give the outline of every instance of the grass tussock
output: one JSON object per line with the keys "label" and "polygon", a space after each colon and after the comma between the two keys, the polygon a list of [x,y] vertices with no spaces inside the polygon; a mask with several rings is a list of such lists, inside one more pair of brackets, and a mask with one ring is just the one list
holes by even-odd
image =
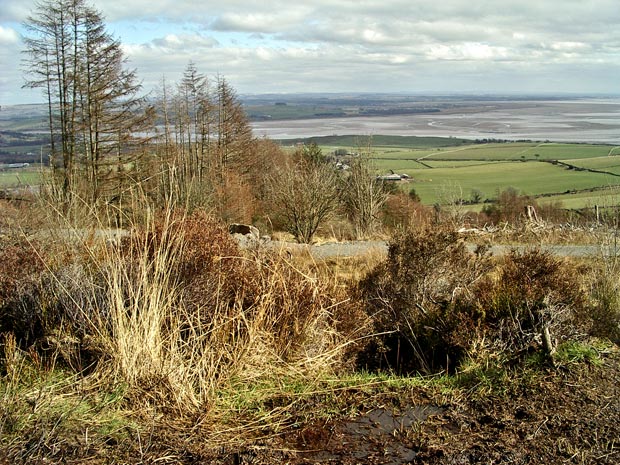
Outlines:
{"label": "grass tussock", "polygon": [[138,234],[120,249],[125,268],[112,267],[107,279],[111,305],[110,326],[101,328],[103,342],[110,347],[106,352],[113,355],[115,373],[131,386],[159,393],[166,402],[193,413],[215,403],[219,391],[232,380],[241,379],[249,383],[291,370],[297,376],[321,375],[340,360],[345,340],[337,333],[335,315],[345,299],[326,283],[296,267],[280,256],[243,256],[225,231],[202,213],[185,218],[170,218],[143,235]]}
{"label": "grass tussock", "polygon": [[[16,345],[36,352],[51,373],[58,367],[76,372],[82,383],[123,387],[123,406],[152,419],[171,414],[177,424],[195,428],[197,417],[210,435],[234,430],[237,437],[256,433],[253,428],[245,429],[251,416],[261,418],[260,425],[276,424],[286,416],[286,410],[275,410],[267,415],[257,406],[295,385],[311,386],[350,363],[345,358],[365,321],[359,311],[360,324],[352,320],[350,304],[342,286],[308,266],[293,263],[285,254],[241,251],[226,229],[203,211],[189,215],[171,212],[158,219],[134,228],[131,235],[116,243],[101,244],[91,239],[72,245],[63,262],[50,267],[29,243],[20,249],[3,247],[7,267],[21,265],[22,275],[3,278],[3,315],[32,314],[24,323],[8,316],[3,321],[3,332],[12,334]],[[231,404],[243,405],[243,415],[231,415]],[[251,391],[260,393],[258,401],[249,401]]]}
{"label": "grass tussock", "polygon": [[[534,248],[492,258],[484,246],[471,253],[457,233],[441,227],[401,230],[391,239],[387,256],[378,249],[360,257],[340,257],[319,261],[306,249],[290,253],[262,246],[243,251],[221,223],[204,211],[148,211],[117,239],[98,233],[99,228],[71,228],[69,222],[49,227],[45,236],[13,235],[0,238],[0,427],[3,450],[17,462],[27,463],[47,457],[101,458],[102,451],[127,444],[135,458],[157,444],[199,456],[206,447],[229,445],[235,447],[260,438],[277,436],[302,422],[362,411],[367,400],[406,390],[434,399],[438,405],[513,393],[517,386],[535,386],[544,370],[569,369],[577,364],[597,364],[602,349],[588,341],[591,336],[618,342],[619,285],[617,263],[613,258],[583,265]],[[158,449],[160,456],[175,461],[177,456]]]}

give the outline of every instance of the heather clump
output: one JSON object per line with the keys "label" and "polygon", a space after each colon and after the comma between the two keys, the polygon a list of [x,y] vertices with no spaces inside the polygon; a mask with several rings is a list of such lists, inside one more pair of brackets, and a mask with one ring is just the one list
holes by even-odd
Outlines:
{"label": "heather clump", "polygon": [[407,372],[416,371],[429,372],[457,370],[460,364],[484,347],[486,351],[496,351],[504,358],[514,358],[539,349],[550,356],[557,344],[585,333],[584,318],[588,304],[587,294],[576,265],[537,249],[511,252],[503,258],[491,259],[483,247],[470,252],[454,232],[442,230],[406,231],[395,237],[390,244],[387,259],[360,281],[356,293],[374,323],[377,335],[373,349],[360,361],[370,367],[394,369]]}

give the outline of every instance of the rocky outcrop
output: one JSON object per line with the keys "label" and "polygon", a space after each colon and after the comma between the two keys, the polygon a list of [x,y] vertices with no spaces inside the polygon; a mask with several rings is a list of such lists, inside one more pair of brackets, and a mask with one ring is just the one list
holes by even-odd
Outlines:
{"label": "rocky outcrop", "polygon": [[238,234],[244,236],[248,236],[248,235],[257,240],[260,239],[260,234],[259,229],[251,225],[233,223],[230,224],[228,229],[230,234],[234,235]]}

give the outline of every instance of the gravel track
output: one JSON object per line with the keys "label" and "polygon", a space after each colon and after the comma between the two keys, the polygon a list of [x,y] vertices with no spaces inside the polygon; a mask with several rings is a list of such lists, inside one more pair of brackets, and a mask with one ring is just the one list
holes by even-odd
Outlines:
{"label": "gravel track", "polygon": [[[359,241],[333,242],[316,245],[307,245],[277,241],[273,241],[267,245],[277,250],[287,250],[293,253],[302,253],[306,251],[316,259],[323,259],[345,257],[356,257],[377,252],[386,254],[388,246],[386,241]],[[620,252],[617,248],[609,246],[605,247],[594,245],[541,245],[540,248],[557,256],[566,257],[582,257],[615,256]],[[530,245],[494,245],[489,248],[491,253],[496,256],[504,255],[513,250],[522,251],[535,247]],[[473,251],[477,248],[474,244],[467,244],[468,250]]]}

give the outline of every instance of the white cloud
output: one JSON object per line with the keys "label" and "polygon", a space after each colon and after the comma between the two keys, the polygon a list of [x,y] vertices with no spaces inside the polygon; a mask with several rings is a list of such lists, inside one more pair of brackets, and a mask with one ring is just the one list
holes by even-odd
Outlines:
{"label": "white cloud", "polygon": [[0,45],[6,45],[17,44],[19,40],[19,36],[17,32],[13,29],[8,27],[4,27],[0,25]]}
{"label": "white cloud", "polygon": [[154,39],[148,46],[150,46],[164,50],[176,50],[185,51],[208,48],[211,48],[219,44],[216,39],[198,34],[169,34],[162,38]]}
{"label": "white cloud", "polygon": [[465,43],[456,45],[434,45],[430,47],[427,55],[429,59],[438,60],[464,60],[477,61],[500,60],[508,58],[509,54],[507,49],[503,47],[497,47],[479,43]]}
{"label": "white cloud", "polygon": [[580,42],[562,41],[564,42],[555,42],[551,44],[551,49],[559,51],[582,51],[586,50],[590,48],[587,44]]}
{"label": "white cloud", "polygon": [[[175,80],[190,59],[206,74],[222,73],[241,91],[367,90],[371,91],[394,90],[467,90],[484,88],[527,89],[527,82],[548,86],[547,90],[618,91],[617,76],[620,66],[620,11],[617,0],[476,0],[445,0],[430,2],[426,0],[323,0],[257,2],[253,0],[204,0],[199,5],[193,0],[88,0],[101,10],[147,88],[160,80],[163,73]],[[19,24],[33,7],[36,0],[2,0],[0,11],[0,78],[3,82],[0,99],[11,98],[21,86]]]}

